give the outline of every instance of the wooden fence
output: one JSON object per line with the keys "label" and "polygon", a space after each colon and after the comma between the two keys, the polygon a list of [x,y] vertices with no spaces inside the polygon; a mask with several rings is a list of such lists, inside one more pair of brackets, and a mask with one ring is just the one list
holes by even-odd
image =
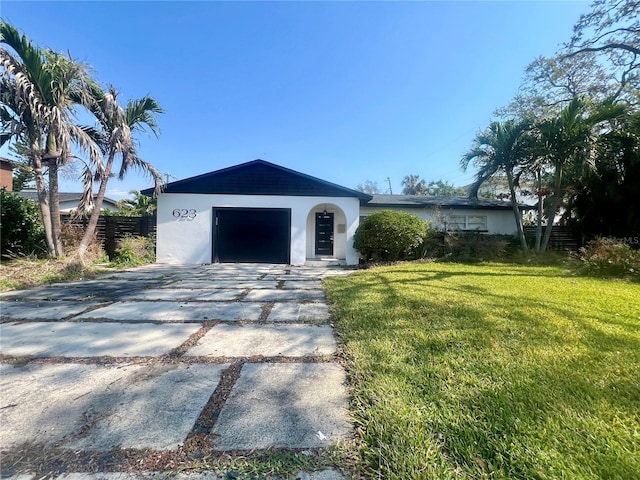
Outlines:
{"label": "wooden fence", "polygon": [[[568,227],[555,225],[552,229],[548,248],[552,250],[570,251],[577,252],[581,245],[579,240],[575,234]],[[536,226],[525,226],[524,229],[525,236],[530,246],[535,244],[536,230]],[[543,225],[542,235],[544,235],[545,228]]]}
{"label": "wooden fence", "polygon": [[[142,236],[147,237],[156,233],[156,216],[131,217],[119,216],[100,216],[98,222],[96,230],[96,238],[103,243],[103,248],[109,257],[113,258],[118,241],[127,236]],[[89,219],[84,217],[74,217],[68,214],[61,214],[62,224],[85,229]]]}

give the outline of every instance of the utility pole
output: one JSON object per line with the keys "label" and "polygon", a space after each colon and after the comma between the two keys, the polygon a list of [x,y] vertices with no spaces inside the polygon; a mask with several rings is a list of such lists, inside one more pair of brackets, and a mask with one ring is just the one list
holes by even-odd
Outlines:
{"label": "utility pole", "polygon": [[391,184],[390,177],[387,177],[387,179],[389,187],[389,191],[392,196],[393,194]]}
{"label": "utility pole", "polygon": [[168,184],[171,179],[175,179],[177,177],[175,177],[167,172],[162,175],[165,177],[165,185]]}

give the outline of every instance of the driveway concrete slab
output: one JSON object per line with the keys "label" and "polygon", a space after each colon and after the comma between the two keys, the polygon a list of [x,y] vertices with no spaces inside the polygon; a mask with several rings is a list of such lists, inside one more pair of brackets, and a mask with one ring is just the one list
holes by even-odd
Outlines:
{"label": "driveway concrete slab", "polygon": [[162,355],[179,346],[201,327],[200,325],[186,324],[167,324],[159,325],[138,323],[134,324],[109,323],[61,322],[30,322],[18,324],[0,324],[1,353],[12,356],[63,357],[130,356],[151,356]]}
{"label": "driveway concrete slab", "polygon": [[243,292],[235,290],[205,290],[182,288],[168,288],[162,288],[150,289],[133,292],[129,295],[123,296],[120,300],[125,301],[139,300],[143,301],[147,300],[158,301],[187,301],[191,300],[202,301],[233,301]]}
{"label": "driveway concrete slab", "polygon": [[261,290],[251,290],[243,299],[243,301],[251,302],[262,301],[266,302],[275,301],[324,301],[325,299],[324,292],[320,290],[291,290],[269,289],[265,289]]}
{"label": "driveway concrete slab", "polygon": [[330,318],[328,306],[323,303],[276,303],[272,308],[267,319],[268,322],[327,322]]}
{"label": "driveway concrete slab", "polygon": [[300,289],[307,290],[311,289],[318,290],[322,290],[323,286],[321,280],[311,279],[306,280],[284,280],[282,288],[285,289]]}
{"label": "driveway concrete slab", "polygon": [[262,310],[262,304],[243,302],[221,303],[195,302],[164,302],[140,301],[138,302],[118,302],[75,317],[77,319],[103,319],[127,322],[146,321],[159,321],[157,322],[220,320],[226,321],[243,320],[258,320]]}
{"label": "driveway concrete slab", "polygon": [[171,449],[182,443],[217,385],[225,365],[139,365],[115,368],[92,365],[59,364],[55,365],[0,366],[4,408],[0,410],[2,445],[6,447],[16,446],[24,442],[39,442],[49,444],[60,442],[64,448],[92,450],[106,450],[117,447],[132,448]]}
{"label": "driveway concrete slab", "polygon": [[215,448],[222,451],[270,448],[320,448],[348,438],[352,429],[347,411],[348,403],[344,387],[345,375],[339,365],[320,363],[299,364],[252,364],[244,365],[241,373],[212,432]]}
{"label": "driveway concrete slab", "polygon": [[5,300],[31,300],[35,301],[44,300],[67,300],[80,301],[95,300],[100,301],[117,300],[121,296],[129,294],[133,291],[152,287],[162,281],[144,280],[95,280],[83,282],[73,282],[39,287],[27,290],[11,291],[0,294],[0,299]]}
{"label": "driveway concrete slab", "polygon": [[274,281],[253,280],[233,279],[221,279],[219,276],[214,279],[195,279],[193,278],[179,281],[167,285],[166,288],[210,289],[239,289],[243,290],[248,289],[275,289],[278,282]]}
{"label": "driveway concrete slab", "polygon": [[196,346],[188,350],[186,356],[195,356],[234,357],[260,355],[272,357],[277,356],[287,356],[291,357],[315,355],[330,355],[334,353],[337,347],[330,326],[310,325],[263,325],[249,324],[243,325],[217,324],[201,338]]}
{"label": "driveway concrete slab", "polygon": [[5,301],[0,303],[0,315],[3,320],[61,320],[84,312],[87,308],[94,307],[100,302],[44,301],[36,301],[32,302],[24,301]]}

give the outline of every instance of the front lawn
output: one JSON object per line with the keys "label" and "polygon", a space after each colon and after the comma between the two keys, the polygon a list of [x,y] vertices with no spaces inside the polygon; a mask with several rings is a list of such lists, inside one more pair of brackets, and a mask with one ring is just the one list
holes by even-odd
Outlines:
{"label": "front lawn", "polygon": [[640,474],[640,284],[576,276],[558,267],[539,267],[496,264],[470,265],[433,263],[417,263],[369,270],[325,280],[348,368],[353,395],[352,409],[361,439],[359,456],[362,468],[374,478],[395,479],[499,478],[508,479],[632,479]]}

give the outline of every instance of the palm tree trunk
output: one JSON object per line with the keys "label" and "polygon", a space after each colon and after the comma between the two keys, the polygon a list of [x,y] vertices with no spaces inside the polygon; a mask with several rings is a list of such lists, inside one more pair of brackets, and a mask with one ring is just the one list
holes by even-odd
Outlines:
{"label": "palm tree trunk", "polygon": [[522,218],[521,212],[518,207],[513,176],[512,171],[507,171],[507,177],[510,191],[510,195],[511,203],[514,214],[518,235],[520,240],[522,249],[527,252],[528,246],[524,233]]}
{"label": "palm tree trunk", "polygon": [[61,240],[61,224],[59,202],[58,171],[58,158],[51,158],[49,162],[49,202],[52,237],[54,249],[54,256],[59,257],[64,254]]}
{"label": "palm tree trunk", "polygon": [[542,230],[543,203],[543,196],[540,194],[542,186],[542,177],[541,172],[539,169],[536,174],[537,178],[538,199],[538,208],[536,230],[535,250],[538,254],[541,248]]}
{"label": "palm tree trunk", "polygon": [[32,161],[35,178],[36,188],[42,221],[45,232],[45,239],[48,253],[53,256],[55,255],[55,249],[53,241],[50,212],[47,191],[42,168],[42,163],[36,152],[39,150],[39,142],[32,142],[31,151],[33,156]]}
{"label": "palm tree trunk", "polygon": [[101,178],[100,185],[95,201],[90,219],[78,248],[77,255],[82,262],[90,244],[94,237],[97,226],[104,197],[106,193],[107,182],[110,177],[111,171],[115,156],[115,152],[111,152]]}
{"label": "palm tree trunk", "polygon": [[561,166],[556,166],[555,183],[555,187],[553,195],[552,207],[550,211],[547,225],[545,229],[544,236],[542,240],[541,252],[545,252],[548,246],[552,230],[554,220],[560,203],[562,178],[563,171]]}

